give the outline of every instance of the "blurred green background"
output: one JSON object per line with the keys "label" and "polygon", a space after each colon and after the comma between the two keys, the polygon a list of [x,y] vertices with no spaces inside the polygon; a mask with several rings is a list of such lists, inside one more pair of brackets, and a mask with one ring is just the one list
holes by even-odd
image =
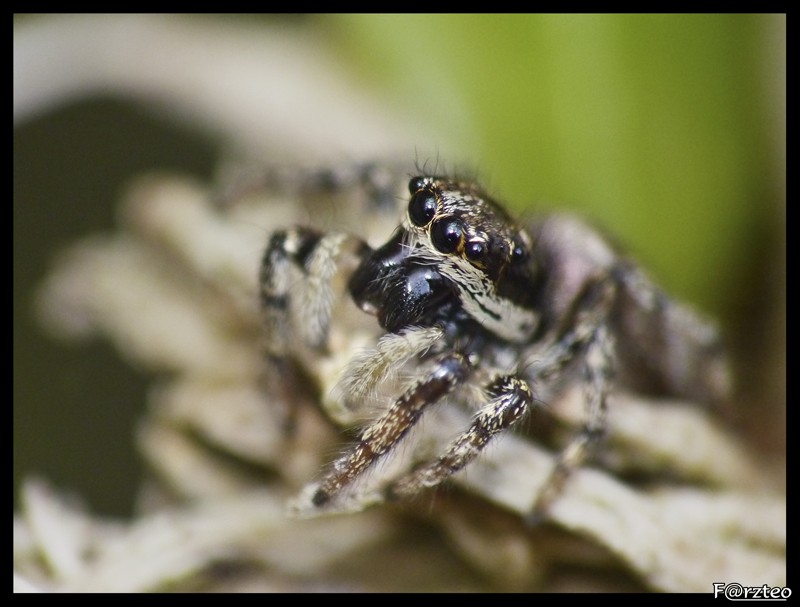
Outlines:
{"label": "blurred green background", "polygon": [[[611,233],[672,292],[721,318],[738,356],[742,394],[777,411],[778,419],[785,404],[785,385],[762,390],[770,371],[785,349],[785,17],[773,15],[364,15],[261,17],[265,26],[285,25],[326,41],[349,73],[393,109],[401,110],[458,143],[457,158],[442,157],[447,167],[467,162],[516,211],[562,207],[587,214]],[[124,365],[104,342],[78,347],[55,343],[37,328],[30,302],[54,255],[77,238],[114,226],[114,203],[128,179],[146,170],[178,170],[209,179],[223,143],[207,132],[178,124],[118,97],[77,100],[17,126],[14,137],[14,490],[25,476],[35,471],[85,496],[94,509],[111,513],[128,512],[139,473],[131,432],[144,404],[146,379]],[[220,24],[259,23],[252,16],[201,17]]]}
{"label": "blurred green background", "polygon": [[548,206],[558,203],[591,214],[649,263],[672,290],[706,308],[727,314],[727,298],[735,282],[754,265],[753,250],[765,227],[765,206],[770,204],[775,150],[767,123],[774,108],[767,71],[772,52],[782,52],[779,41],[769,41],[766,17],[749,15],[486,15],[459,16],[372,15],[334,19],[335,31],[361,72],[387,88],[398,102],[449,132],[472,131],[468,154],[510,204]]}

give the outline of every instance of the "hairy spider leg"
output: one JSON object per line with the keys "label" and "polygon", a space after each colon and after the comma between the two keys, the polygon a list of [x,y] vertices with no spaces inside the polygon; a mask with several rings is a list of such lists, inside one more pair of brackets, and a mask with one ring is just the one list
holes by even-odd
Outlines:
{"label": "hairy spider leg", "polygon": [[[553,471],[543,486],[534,508],[536,514],[544,513],[561,489],[572,471],[581,464],[605,430],[607,396],[611,378],[611,343],[605,323],[614,293],[611,283],[602,278],[588,284],[570,316],[572,329],[562,334],[554,346],[547,349],[552,355],[538,368],[536,376],[551,377],[558,375],[571,360],[583,352],[585,363],[586,398],[584,427],[559,456]],[[518,376],[506,375],[496,378],[487,388],[487,393],[493,397],[475,416],[469,428],[451,442],[437,459],[390,483],[385,491],[386,500],[400,499],[414,495],[423,489],[435,487],[474,460],[494,436],[504,431],[524,417],[534,402],[534,396],[529,384]]]}
{"label": "hairy spider leg", "polygon": [[414,495],[423,489],[435,487],[470,463],[486,446],[495,435],[505,430],[525,416],[534,401],[534,396],[527,382],[515,376],[506,375],[496,379],[487,386],[487,393],[493,398],[477,412],[470,427],[449,444],[442,455],[433,461],[390,483],[385,492],[385,499],[390,500],[400,499]]}
{"label": "hairy spider leg", "polygon": [[560,494],[569,477],[586,459],[606,432],[608,395],[613,379],[613,363],[614,345],[607,324],[610,312],[617,293],[617,286],[607,273],[588,281],[574,306],[567,326],[572,327],[565,331],[547,351],[551,355],[536,367],[532,380],[557,377],[572,360],[581,355],[584,378],[584,421],[580,431],[559,454],[552,471],[540,489],[528,519],[532,524],[542,519],[553,502]]}
{"label": "hairy spider leg", "polygon": [[212,202],[216,206],[223,209],[235,206],[250,195],[266,191],[275,192],[287,192],[295,196],[318,196],[337,193],[359,186],[367,193],[366,202],[369,208],[363,210],[394,211],[396,207],[397,172],[402,172],[401,166],[394,167],[373,162],[345,163],[331,167],[260,166],[243,171],[237,167],[237,177],[214,194]]}
{"label": "hairy spider leg", "polygon": [[363,259],[371,250],[367,244],[357,238],[340,233],[324,233],[308,228],[298,227],[292,229],[275,232],[271,237],[262,259],[260,271],[260,299],[267,339],[264,344],[266,355],[266,381],[274,386],[279,396],[278,400],[286,409],[287,429],[291,428],[294,418],[294,408],[289,405],[295,399],[297,385],[303,385],[291,355],[302,347],[325,351],[332,310],[335,301],[332,282],[341,265],[342,257],[346,249],[354,253],[357,260]]}
{"label": "hairy spider leg", "polygon": [[554,500],[559,496],[571,474],[581,466],[605,434],[607,425],[607,401],[613,373],[612,364],[613,342],[605,325],[601,325],[594,331],[585,347],[584,380],[584,422],[580,431],[559,454],[552,471],[540,489],[528,519],[531,524],[543,519]]}
{"label": "hairy spider leg", "polygon": [[466,357],[457,353],[451,353],[439,358],[432,369],[424,379],[415,383],[403,393],[385,413],[365,429],[360,436],[356,445],[332,464],[319,483],[311,499],[314,506],[321,506],[329,502],[381,457],[395,446],[411,429],[419,419],[425,409],[439,401],[467,378],[471,370],[471,365]]}
{"label": "hairy spider leg", "polygon": [[363,258],[370,250],[366,243],[346,234],[338,233],[325,234],[309,228],[298,227],[291,230],[280,231],[273,234],[263,256],[260,276],[262,308],[269,331],[271,348],[270,353],[282,354],[290,348],[290,336],[299,335],[303,344],[316,349],[323,349],[326,342],[334,299],[332,281],[339,267],[340,255],[346,243],[355,243],[358,258]]}
{"label": "hairy spider leg", "polygon": [[358,409],[365,404],[376,387],[394,374],[398,369],[412,358],[425,353],[443,336],[444,332],[440,327],[409,327],[398,334],[388,333],[380,338],[376,348],[367,350],[352,358],[333,390],[333,397],[351,410]]}

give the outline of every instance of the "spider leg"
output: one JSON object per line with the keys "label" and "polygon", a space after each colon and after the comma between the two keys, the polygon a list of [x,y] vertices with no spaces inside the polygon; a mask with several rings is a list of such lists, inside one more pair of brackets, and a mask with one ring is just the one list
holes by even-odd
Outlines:
{"label": "spider leg", "polygon": [[607,398],[613,374],[613,343],[607,323],[617,292],[617,283],[605,274],[587,282],[568,317],[567,327],[547,350],[547,356],[537,366],[532,375],[532,381],[551,380],[561,375],[568,364],[578,356],[582,356],[585,389],[584,406],[584,424],[579,434],[562,450],[550,475],[542,486],[529,518],[529,522],[534,523],[542,519],[552,502],[556,499],[572,472],[583,463],[600,438],[604,435],[606,426]]}
{"label": "spider leg", "polygon": [[243,199],[252,194],[266,191],[290,194],[297,197],[310,198],[334,195],[360,188],[365,196],[361,201],[360,212],[373,210],[395,212],[397,207],[398,174],[405,174],[404,166],[370,162],[346,163],[332,167],[260,166],[243,170],[240,166],[234,167],[236,174],[227,185],[215,193],[213,203],[221,208],[232,207]]}
{"label": "spider leg", "polygon": [[645,391],[660,391],[714,406],[724,406],[729,399],[732,386],[729,365],[720,334],[714,324],[685,304],[672,299],[634,264],[622,261],[615,266],[614,275],[620,286],[620,294],[614,315],[619,341],[624,344],[617,353],[621,358],[621,371],[629,369],[623,379],[629,387]]}
{"label": "spider leg", "polygon": [[423,489],[436,486],[467,465],[482,451],[493,437],[511,426],[526,414],[535,399],[527,383],[518,377],[505,375],[496,379],[487,388],[488,393],[492,398],[475,416],[469,428],[450,443],[442,455],[435,460],[392,482],[385,491],[385,497],[389,500],[400,499],[414,495]]}
{"label": "spider leg", "polygon": [[349,265],[353,266],[371,250],[367,244],[351,236],[339,233],[324,234],[313,229],[299,227],[273,233],[264,253],[260,270],[260,302],[266,330],[264,347],[266,356],[265,381],[277,395],[277,400],[286,408],[287,430],[292,428],[294,417],[293,408],[289,406],[297,398],[297,387],[305,384],[292,356],[306,348],[317,350],[325,350],[334,300],[333,281],[341,266],[348,264],[343,258],[352,255]]}
{"label": "spider leg", "polygon": [[605,325],[601,325],[592,332],[591,337],[585,347],[584,359],[585,387],[585,397],[584,424],[580,431],[560,453],[553,469],[540,490],[528,520],[533,523],[542,519],[552,503],[559,495],[569,477],[585,460],[605,433],[607,417],[607,400],[612,378],[613,342]]}
{"label": "spider leg", "polygon": [[322,506],[329,502],[381,457],[399,442],[418,421],[425,408],[437,402],[465,380],[471,369],[469,361],[461,354],[453,353],[441,357],[434,367],[424,379],[412,385],[385,413],[362,432],[356,445],[333,463],[320,481],[315,486],[311,501],[314,506]]}
{"label": "spider leg", "polygon": [[422,354],[442,337],[444,331],[438,327],[411,327],[398,334],[388,333],[381,337],[375,349],[367,350],[351,360],[333,390],[335,401],[343,403],[346,408],[351,410],[356,409],[367,400],[371,392],[411,358]]}
{"label": "spider leg", "polygon": [[260,275],[261,305],[271,339],[268,349],[270,353],[281,354],[288,350],[294,336],[299,336],[303,344],[316,349],[324,348],[327,336],[334,299],[332,283],[341,263],[341,255],[348,244],[354,248],[358,261],[370,251],[367,244],[351,236],[340,233],[325,234],[309,228],[299,227],[274,233],[270,239],[262,260]]}

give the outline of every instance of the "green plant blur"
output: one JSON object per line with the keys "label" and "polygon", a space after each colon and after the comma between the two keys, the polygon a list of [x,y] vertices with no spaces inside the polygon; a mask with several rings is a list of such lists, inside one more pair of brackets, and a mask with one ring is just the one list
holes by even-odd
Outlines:
{"label": "green plant blur", "polygon": [[753,269],[752,249],[763,239],[764,213],[775,211],[763,199],[770,179],[767,115],[771,108],[764,68],[771,50],[767,15],[556,15],[352,15],[321,19],[347,50],[360,76],[382,87],[394,103],[459,140],[458,161],[467,160],[517,212],[561,205],[592,216],[649,268],[668,289],[710,311],[729,314],[736,282]]}

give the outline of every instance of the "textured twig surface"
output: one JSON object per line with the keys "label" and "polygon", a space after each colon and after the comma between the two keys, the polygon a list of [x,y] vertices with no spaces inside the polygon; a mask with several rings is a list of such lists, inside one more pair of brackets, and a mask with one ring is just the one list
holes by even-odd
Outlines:
{"label": "textured twig surface", "polygon": [[[210,193],[177,179],[146,180],[131,191],[123,208],[124,224],[118,234],[82,242],[64,256],[42,291],[42,313],[52,330],[74,336],[97,332],[109,337],[134,364],[167,374],[150,396],[150,414],[139,429],[140,448],[160,480],[143,493],[144,515],[132,521],[108,523],[76,510],[37,483],[30,483],[15,529],[15,556],[21,576],[42,588],[80,590],[154,590],[168,588],[314,589],[325,588],[377,590],[398,589],[371,569],[389,566],[383,557],[341,577],[334,573],[379,546],[386,556],[402,548],[426,563],[437,550],[449,553],[450,559],[432,565],[416,583],[411,575],[408,588],[465,589],[561,589],[558,571],[568,564],[571,574],[585,569],[587,578],[569,582],[583,588],[610,589],[638,584],[652,589],[707,592],[715,581],[778,585],[785,583],[785,499],[770,492],[756,463],[708,412],[681,402],[651,402],[627,394],[614,394],[604,459],[610,469],[581,469],[554,504],[548,524],[531,530],[523,521],[553,464],[554,454],[520,435],[507,435],[455,480],[460,490],[446,490],[403,507],[377,507],[363,513],[299,521],[286,516],[285,501],[314,475],[341,439],[315,408],[298,404],[295,433],[286,434],[282,407],[270,406],[269,389],[260,385],[259,321],[255,280],[264,227],[296,212],[294,202],[275,198],[239,205],[222,214],[210,204]],[[433,451],[467,422],[466,413],[445,406],[429,417],[414,456]],[[573,389],[550,408],[566,428],[580,424],[581,393]],[[430,536],[409,548],[404,537],[426,520],[449,540],[443,544]],[[448,569],[461,559],[485,573],[478,585]],[[442,567],[441,586],[431,586],[431,573]],[[320,377],[338,363],[320,359]],[[619,475],[638,479],[627,484]]]}
{"label": "textured twig surface", "polygon": [[[141,452],[154,471],[154,480],[141,490],[139,514],[131,520],[104,520],[37,480],[28,480],[14,522],[15,591],[133,591],[188,590],[243,591],[655,590],[711,592],[713,582],[785,585],[786,497],[770,488],[770,473],[708,412],[683,402],[651,402],[629,394],[613,394],[609,415],[610,434],[599,467],[578,470],[554,505],[546,523],[532,528],[523,520],[554,461],[554,453],[518,433],[505,436],[448,487],[404,505],[376,507],[361,513],[301,520],[287,516],[286,504],[346,440],[303,395],[297,395],[293,433],[286,433],[285,409],[262,383],[261,330],[255,284],[266,231],[310,218],[291,196],[281,195],[219,211],[209,190],[178,177],[143,180],[125,198],[119,231],[82,241],[66,252],[40,292],[40,315],[53,333],[72,339],[99,333],[132,363],[154,373],[148,414],[136,431]],[[176,19],[90,17],[41,21],[15,35],[15,117],[19,119],[75,95],[101,90],[165,103],[170,109],[227,135],[236,146],[274,150],[293,158],[370,158],[423,145],[426,129],[391,119],[345,86],[314,43],[276,31],[232,31]],[[433,453],[466,420],[459,410],[444,407],[427,418],[415,454]],[[332,349],[356,352],[375,341],[377,328],[354,317],[331,336]],[[580,424],[580,395],[572,392],[547,406],[566,432]],[[318,359],[312,372],[323,386],[342,368],[340,359]],[[158,57],[143,57],[142,49],[151,49]]]}

